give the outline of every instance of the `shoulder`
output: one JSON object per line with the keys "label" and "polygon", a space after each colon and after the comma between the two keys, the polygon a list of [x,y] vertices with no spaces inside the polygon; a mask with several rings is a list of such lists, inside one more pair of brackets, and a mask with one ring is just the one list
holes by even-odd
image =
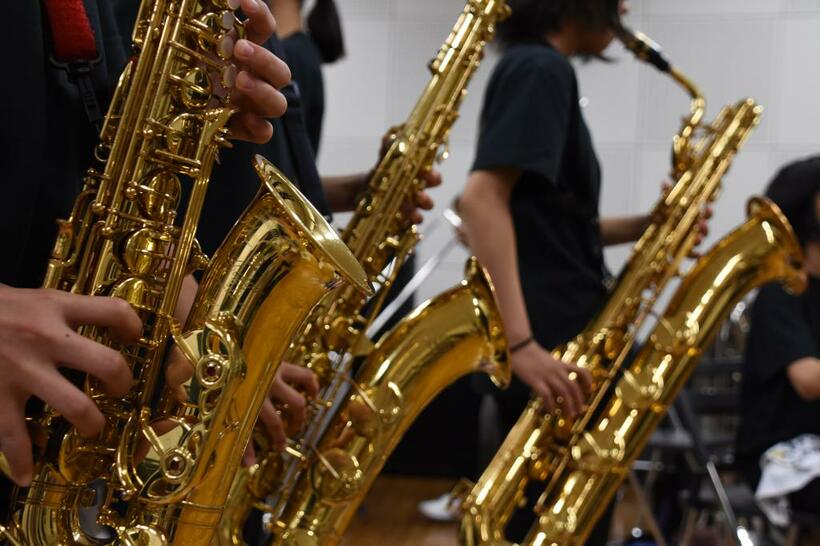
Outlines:
{"label": "shoulder", "polygon": [[497,66],[496,75],[508,77],[512,75],[518,75],[522,77],[537,77],[543,79],[556,81],[570,86],[575,83],[575,72],[569,60],[563,55],[551,47],[541,44],[523,44],[512,46],[505,51]]}
{"label": "shoulder", "polygon": [[493,72],[487,87],[486,98],[487,103],[493,103],[498,100],[505,102],[514,99],[523,100],[530,96],[529,105],[568,105],[577,94],[577,84],[573,67],[567,58],[549,46],[540,44],[523,44],[509,47],[502,55]]}
{"label": "shoulder", "polygon": [[321,56],[317,46],[309,35],[303,32],[296,32],[283,40],[282,44],[286,53],[289,62],[300,63],[314,69],[319,70],[321,66]]}
{"label": "shoulder", "polygon": [[754,303],[754,307],[757,313],[769,311],[774,307],[789,309],[799,310],[801,298],[792,294],[787,291],[778,283],[771,283],[764,286],[759,290]]}
{"label": "shoulder", "polygon": [[806,320],[804,309],[803,297],[792,294],[778,283],[770,283],[760,289],[754,301],[752,309],[752,324],[758,330],[770,331],[777,329],[793,330],[804,324]]}
{"label": "shoulder", "polygon": [[303,32],[298,32],[285,39],[282,43],[293,78],[303,89],[303,91],[322,85],[323,80],[321,56],[312,38]]}

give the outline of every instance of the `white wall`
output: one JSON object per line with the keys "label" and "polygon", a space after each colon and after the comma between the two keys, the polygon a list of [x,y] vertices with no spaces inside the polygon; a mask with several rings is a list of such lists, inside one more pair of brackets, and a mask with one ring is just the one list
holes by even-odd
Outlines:
{"label": "white wall", "polygon": [[[633,0],[628,24],[647,33],[663,46],[667,56],[701,86],[709,102],[709,120],[723,104],[751,96],[765,106],[763,120],[735,161],[715,210],[711,242],[742,221],[745,198],[761,190],[779,165],[799,156],[820,151],[820,0]],[[339,0],[347,36],[348,58],[327,69],[327,113],[320,163],[323,174],[354,172],[373,165],[382,133],[391,125],[403,121],[427,80],[426,64],[443,42],[464,4],[464,0]],[[688,108],[686,96],[661,74],[634,61],[616,42],[608,52],[618,63],[577,63],[582,96],[588,99],[585,115],[595,139],[604,174],[603,214],[628,214],[646,211],[657,198],[660,184],[668,171],[670,139]],[[497,55],[492,51],[475,77],[452,138],[449,160],[440,166],[446,184],[434,193],[439,210],[461,189],[472,160],[476,126],[484,87]],[[459,281],[465,253],[451,256],[420,292],[427,298]],[[422,243],[419,250],[422,260],[442,244],[446,229]],[[628,251],[628,246],[608,250],[608,264],[616,271]]]}

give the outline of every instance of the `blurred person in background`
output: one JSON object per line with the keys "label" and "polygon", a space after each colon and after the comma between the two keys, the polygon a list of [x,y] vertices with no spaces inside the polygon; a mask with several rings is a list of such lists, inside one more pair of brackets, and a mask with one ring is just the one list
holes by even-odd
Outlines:
{"label": "blurred person in background", "polygon": [[751,324],[744,361],[741,397],[741,420],[737,438],[737,458],[744,475],[771,521],[784,527],[789,523],[792,511],[820,516],[820,155],[786,165],[775,177],[765,192],[782,210],[793,227],[805,253],[805,270],[809,287],[803,295],[792,295],[777,283],[765,286],[759,292],[752,307]]}
{"label": "blurred person in background", "polygon": [[284,52],[292,72],[292,80],[298,84],[301,97],[301,107],[304,117],[304,121],[314,153],[318,156],[325,108],[325,90],[321,64],[333,64],[345,56],[344,38],[341,20],[334,0],[316,0],[307,17],[303,17],[305,0],[268,0],[272,11],[277,19],[277,34],[282,42]]}
{"label": "blurred person in background", "polygon": [[[575,417],[582,413],[592,385],[588,372],[554,357],[550,351],[578,335],[606,301],[610,274],[604,262],[603,247],[636,241],[650,223],[650,215],[600,219],[601,170],[593,142],[581,110],[578,82],[571,58],[600,58],[621,27],[621,18],[628,10],[627,3],[619,0],[509,0],[513,16],[498,25],[497,37],[502,53],[485,91],[475,160],[461,200],[462,216],[472,250],[492,276],[511,350],[515,378],[509,390],[495,393],[504,436],[518,419],[533,393],[541,399],[545,410]],[[522,540],[536,518],[532,509],[544,485],[532,482],[526,493],[528,505],[517,511],[507,527],[507,537],[514,542]],[[589,545],[607,544],[611,506],[588,540]]]}

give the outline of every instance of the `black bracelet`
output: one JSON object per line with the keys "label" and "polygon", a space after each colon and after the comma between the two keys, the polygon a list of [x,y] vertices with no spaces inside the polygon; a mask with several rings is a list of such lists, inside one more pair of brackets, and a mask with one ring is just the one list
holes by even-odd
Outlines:
{"label": "black bracelet", "polygon": [[522,349],[534,341],[534,337],[530,336],[525,339],[509,347],[509,354],[513,354],[521,349]]}

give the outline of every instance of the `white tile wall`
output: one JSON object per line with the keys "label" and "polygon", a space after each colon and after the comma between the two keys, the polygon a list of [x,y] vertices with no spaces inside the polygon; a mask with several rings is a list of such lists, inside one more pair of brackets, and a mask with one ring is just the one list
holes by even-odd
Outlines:
{"label": "white tile wall", "polygon": [[650,16],[661,15],[670,15],[687,17],[704,15],[736,17],[748,14],[777,14],[783,10],[784,0],[688,0],[684,2],[677,0],[652,0],[646,2],[645,13]]}
{"label": "white tile wall", "polygon": [[[820,131],[818,127],[820,116],[817,100],[820,95],[820,64],[816,55],[820,50],[820,10],[814,14],[802,14],[798,17],[785,20],[779,23],[782,30],[782,39],[780,61],[775,68],[774,75],[778,84],[780,103],[783,109],[779,111],[779,117],[771,123],[776,129],[777,140],[782,144],[820,144]],[[820,6],[820,0],[814,3]]]}
{"label": "white tile wall", "polygon": [[[725,182],[725,191],[716,206],[710,241],[719,238],[743,219],[745,199],[762,189],[780,164],[820,150],[820,0],[632,0],[629,25],[643,30],[664,46],[665,53],[700,85],[708,98],[710,119],[723,104],[751,95],[766,107],[762,123],[738,157]],[[348,58],[326,70],[328,105],[320,168],[327,174],[359,171],[371,166],[383,131],[404,119],[429,78],[426,65],[446,37],[465,0],[338,0],[347,36]],[[655,202],[669,167],[669,144],[688,106],[686,97],[664,76],[634,61],[617,43],[607,53],[616,60],[608,64],[596,62],[577,64],[582,96],[586,98],[585,115],[593,133],[604,173],[602,212],[617,215],[646,211]],[[472,160],[476,126],[483,90],[496,56],[492,51],[475,77],[453,133],[450,159],[441,166],[446,186],[435,191],[438,213],[462,187]],[[422,297],[430,297],[459,281],[466,252],[454,252],[421,290]],[[444,228],[427,238],[418,249],[423,260],[445,242],[450,231]],[[628,245],[606,250],[610,267],[616,271],[629,252]]]}

